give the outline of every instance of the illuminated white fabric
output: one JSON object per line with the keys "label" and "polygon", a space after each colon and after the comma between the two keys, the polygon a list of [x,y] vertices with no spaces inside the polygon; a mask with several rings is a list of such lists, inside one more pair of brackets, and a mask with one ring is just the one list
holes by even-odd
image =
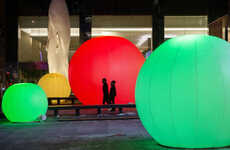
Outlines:
{"label": "illuminated white fabric", "polygon": [[52,0],[50,5],[49,12],[48,32],[47,53],[49,69],[49,73],[60,73],[64,75],[68,78],[68,59],[70,40],[70,23],[68,9],[65,0]]}

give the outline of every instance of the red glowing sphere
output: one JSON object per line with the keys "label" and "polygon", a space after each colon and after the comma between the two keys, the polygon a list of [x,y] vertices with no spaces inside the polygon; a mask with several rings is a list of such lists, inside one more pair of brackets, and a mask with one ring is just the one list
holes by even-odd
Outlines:
{"label": "red glowing sphere", "polygon": [[87,41],[80,46],[72,57],[70,62],[69,69],[69,79],[71,87],[74,93],[84,105],[91,105],[102,104],[103,100],[103,88],[102,79],[107,78],[108,88],[110,90],[111,81],[115,79],[116,83],[115,86],[117,95],[115,98],[115,104],[122,104],[135,103],[135,87],[136,81],[139,71],[145,60],[145,59],[137,47],[128,40],[124,38],[120,37],[108,36],[99,37],[93,38]]}

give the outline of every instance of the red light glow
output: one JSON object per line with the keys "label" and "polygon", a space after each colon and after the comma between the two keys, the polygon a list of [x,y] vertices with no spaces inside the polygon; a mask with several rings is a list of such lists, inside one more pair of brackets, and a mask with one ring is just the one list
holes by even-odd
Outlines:
{"label": "red light glow", "polygon": [[110,84],[112,80],[116,80],[116,85],[117,95],[115,99],[115,104],[120,104],[135,103],[135,86],[137,77],[140,69],[145,60],[141,53],[136,46],[126,39],[121,37],[107,36],[93,38],[83,43],[79,49],[77,49],[70,62],[69,69],[69,79],[71,87],[74,93],[84,105],[89,105],[102,104],[103,95],[102,88],[102,78],[106,78],[110,90]]}

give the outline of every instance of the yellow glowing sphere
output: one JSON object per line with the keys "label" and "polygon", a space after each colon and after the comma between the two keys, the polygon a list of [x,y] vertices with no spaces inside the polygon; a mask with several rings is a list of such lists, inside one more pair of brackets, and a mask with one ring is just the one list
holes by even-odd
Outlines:
{"label": "yellow glowing sphere", "polygon": [[38,84],[45,92],[48,98],[49,97],[69,97],[71,92],[71,89],[69,83],[67,79],[64,75],[56,73],[50,73],[45,75],[39,80]]}

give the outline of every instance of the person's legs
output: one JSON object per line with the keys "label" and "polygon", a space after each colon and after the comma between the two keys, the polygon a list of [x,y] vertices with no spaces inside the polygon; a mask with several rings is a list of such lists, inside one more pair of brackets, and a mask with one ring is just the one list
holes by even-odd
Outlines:
{"label": "person's legs", "polygon": [[[115,98],[116,97],[111,97],[111,104],[115,104],[114,100]],[[112,108],[112,111],[115,111],[115,108]]]}
{"label": "person's legs", "polygon": [[[111,98],[107,97],[106,101],[109,106],[111,104],[110,99]],[[108,108],[108,111],[111,111],[111,108]]]}
{"label": "person's legs", "polygon": [[111,100],[111,104],[115,104],[115,100],[114,102],[115,97],[112,97]]}
{"label": "person's legs", "polygon": [[106,104],[111,104],[110,99],[108,97],[106,101],[108,103]]}
{"label": "person's legs", "polygon": [[107,101],[105,95],[103,98],[103,105],[104,105],[106,101]]}

